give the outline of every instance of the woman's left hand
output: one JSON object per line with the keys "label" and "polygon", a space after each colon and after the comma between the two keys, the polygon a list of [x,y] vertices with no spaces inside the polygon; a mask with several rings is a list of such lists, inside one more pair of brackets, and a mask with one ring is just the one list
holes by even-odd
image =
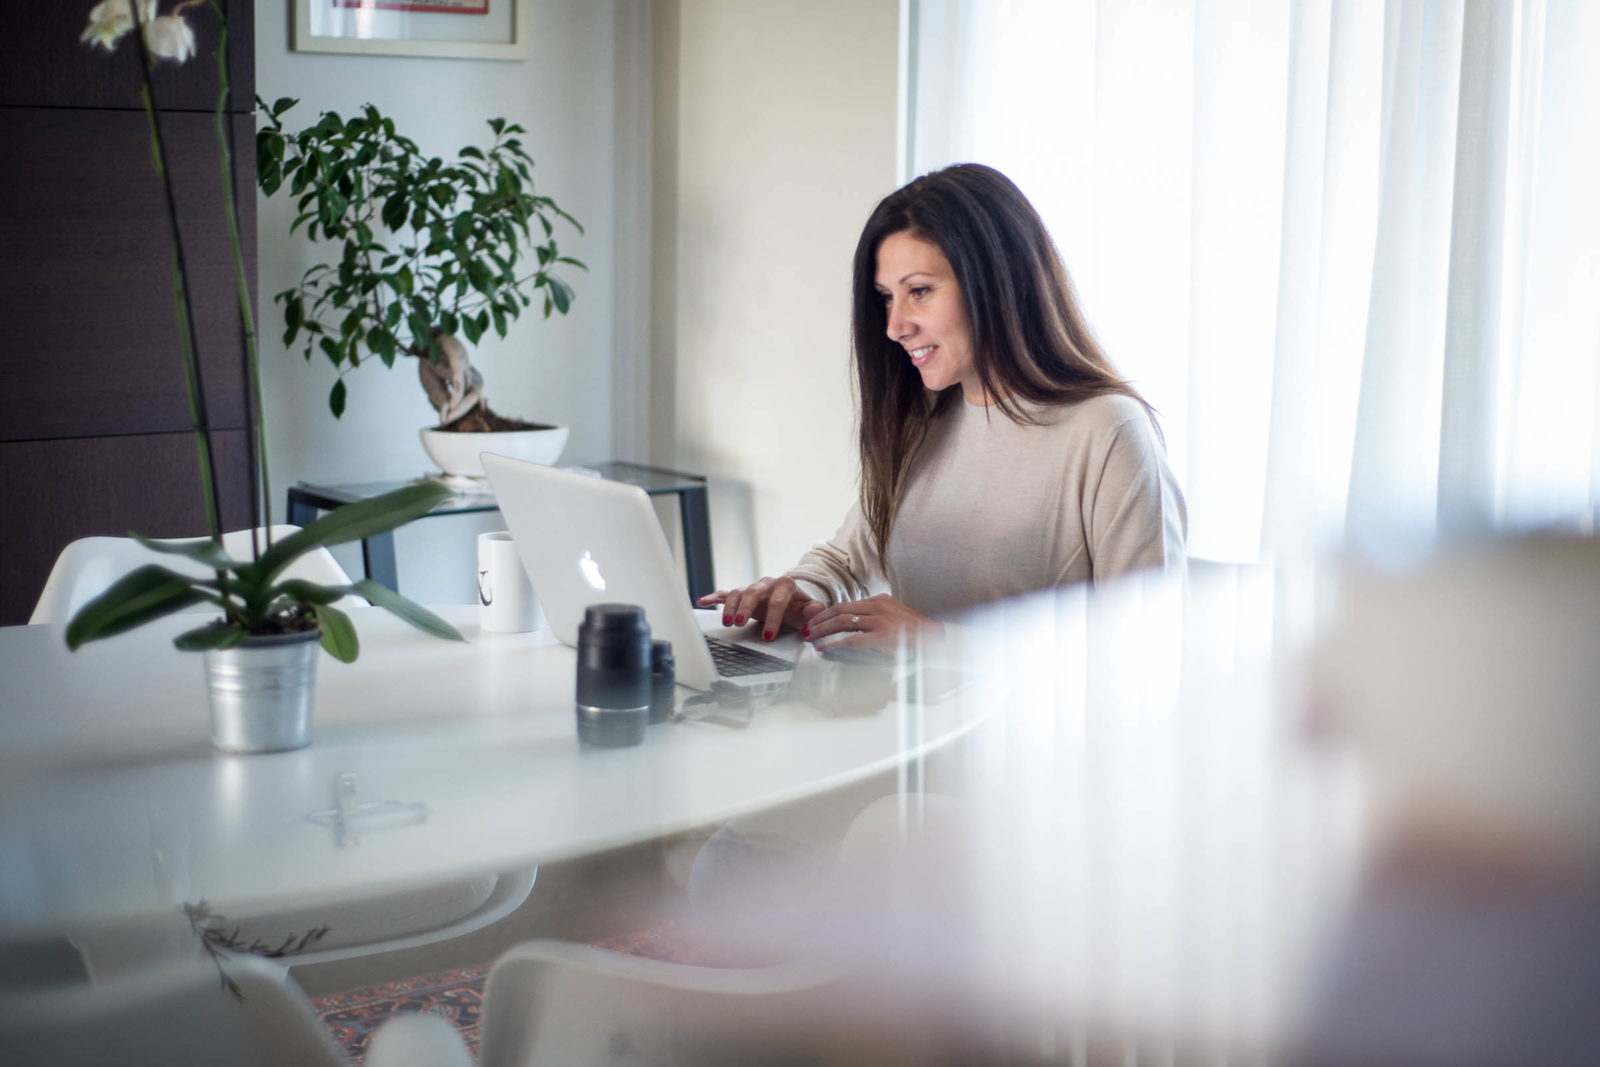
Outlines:
{"label": "woman's left hand", "polygon": [[897,648],[902,632],[909,639],[915,635],[911,631],[923,630],[936,634],[943,633],[942,625],[913,610],[887,594],[880,594],[866,599],[836,604],[821,611],[811,617],[802,631],[802,638],[814,642],[838,634],[850,635],[829,643],[829,647],[838,647],[889,650]]}

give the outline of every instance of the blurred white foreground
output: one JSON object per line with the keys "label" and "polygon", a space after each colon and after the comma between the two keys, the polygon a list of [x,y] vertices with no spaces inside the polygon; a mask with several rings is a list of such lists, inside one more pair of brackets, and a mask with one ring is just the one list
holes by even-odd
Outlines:
{"label": "blurred white foreground", "polygon": [[[874,1056],[898,1033],[905,1061],[1003,1059],[1021,1062],[1414,1064],[1581,1063],[1600,1039],[1591,1008],[1600,992],[1600,695],[1600,545],[1584,539],[1533,538],[1455,550],[1403,573],[1287,574],[1256,567],[1196,564],[1187,578],[1152,574],[995,605],[974,615],[957,642],[915,660],[938,694],[954,668],[969,678],[954,695],[987,716],[973,735],[902,774],[903,791],[863,809],[841,841],[808,839],[804,809],[753,834],[723,833],[723,867],[736,868],[745,852],[759,875],[716,897],[713,920],[729,937],[758,940],[765,951],[826,963],[835,977],[795,1029],[811,1047],[830,1012],[841,1056],[870,1032]],[[842,713],[898,715],[906,737],[918,736],[919,704],[862,699]]]}

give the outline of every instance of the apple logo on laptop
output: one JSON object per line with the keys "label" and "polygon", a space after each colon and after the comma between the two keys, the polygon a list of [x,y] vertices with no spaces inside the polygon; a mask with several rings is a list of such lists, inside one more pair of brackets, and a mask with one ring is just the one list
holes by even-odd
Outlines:
{"label": "apple logo on laptop", "polygon": [[578,564],[580,571],[587,582],[594,590],[603,592],[606,588],[606,583],[601,573],[598,563],[593,558],[589,551],[585,551]]}

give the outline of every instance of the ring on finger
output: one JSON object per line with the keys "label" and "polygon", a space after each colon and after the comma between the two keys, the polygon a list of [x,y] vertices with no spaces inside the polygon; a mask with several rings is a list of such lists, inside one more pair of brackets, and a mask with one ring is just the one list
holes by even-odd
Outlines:
{"label": "ring on finger", "polygon": [[859,615],[854,615],[851,620],[853,626],[860,627],[861,619]]}

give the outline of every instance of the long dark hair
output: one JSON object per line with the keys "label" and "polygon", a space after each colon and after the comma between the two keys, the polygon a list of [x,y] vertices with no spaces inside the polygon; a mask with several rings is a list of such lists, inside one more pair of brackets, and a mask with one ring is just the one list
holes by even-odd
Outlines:
{"label": "long dark hair", "polygon": [[959,401],[959,387],[930,394],[900,345],[887,337],[887,311],[876,287],[877,253],[884,238],[903,231],[938,246],[950,264],[965,301],[974,365],[980,384],[1005,416],[1022,425],[1040,421],[1016,403],[1021,399],[1047,404],[1069,403],[1113,392],[1144,400],[1117,374],[1089,331],[1059,255],[1037,212],[1014,184],[1000,172],[980,164],[960,164],[925,174],[881,200],[865,224],[854,258],[852,331],[856,384],[860,406],[861,504],[881,559],[884,554],[904,476],[933,419]]}

